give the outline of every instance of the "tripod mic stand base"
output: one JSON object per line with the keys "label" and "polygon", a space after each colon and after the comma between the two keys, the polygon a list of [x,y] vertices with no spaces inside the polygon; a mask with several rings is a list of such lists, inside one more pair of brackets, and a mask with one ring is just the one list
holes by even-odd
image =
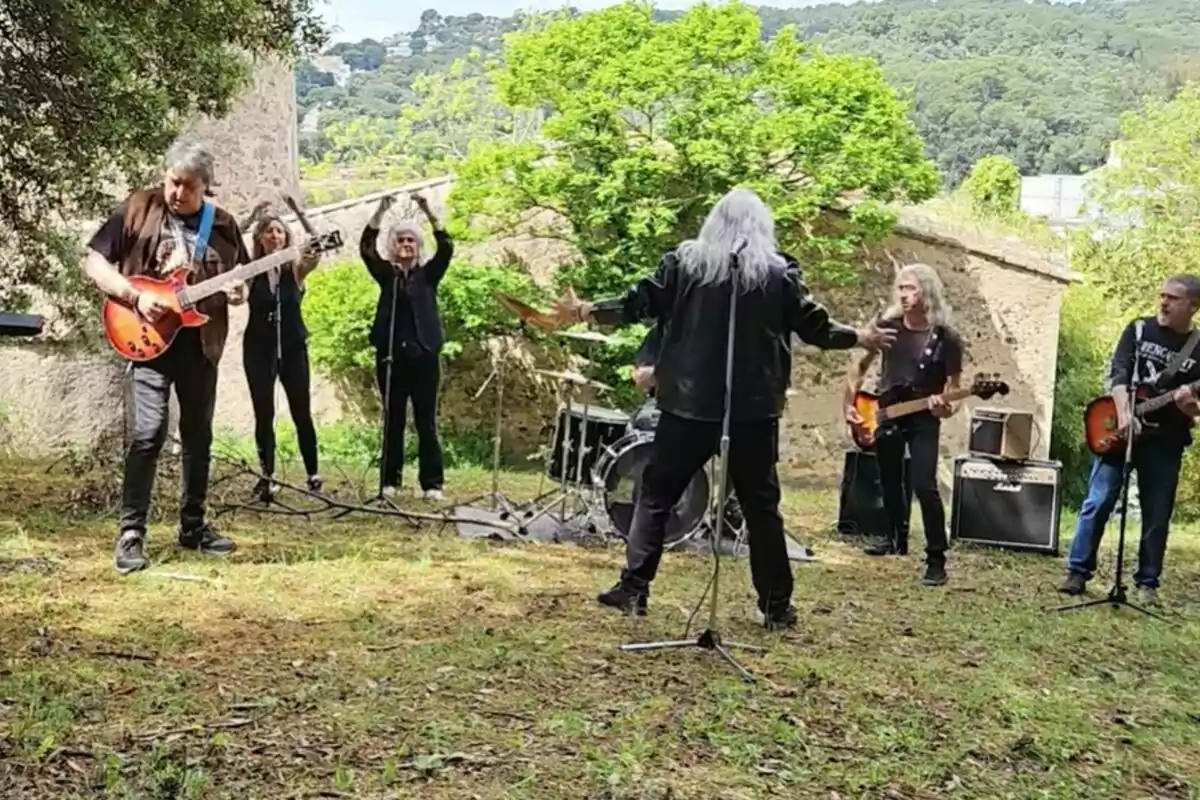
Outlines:
{"label": "tripod mic stand base", "polygon": [[1077,603],[1061,605],[1049,608],[1048,611],[1052,613],[1099,606],[1104,605],[1110,605],[1116,608],[1123,606],[1130,608],[1147,616],[1167,622],[1165,618],[1158,614],[1138,605],[1128,601],[1125,586],[1114,586],[1106,597]]}
{"label": "tripod mic stand base", "polygon": [[716,630],[704,629],[696,639],[688,639],[620,645],[620,650],[627,652],[643,652],[664,649],[694,647],[715,652],[732,667],[739,672],[744,681],[754,683],[755,677],[733,657],[728,648],[744,650],[750,652],[765,652],[763,647],[734,642],[722,642],[720,635]]}

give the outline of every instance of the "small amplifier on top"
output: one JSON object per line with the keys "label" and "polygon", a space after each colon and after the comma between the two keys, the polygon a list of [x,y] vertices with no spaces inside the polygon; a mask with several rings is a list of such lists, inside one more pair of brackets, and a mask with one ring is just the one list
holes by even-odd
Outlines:
{"label": "small amplifier on top", "polygon": [[1027,460],[1033,456],[1033,442],[1034,420],[1031,412],[1000,408],[974,408],[971,413],[968,452],[973,455],[1010,460]]}
{"label": "small amplifier on top", "polygon": [[960,455],[955,462],[950,531],[952,540],[1011,549],[1054,554],[1058,554],[1062,485],[1062,464],[1054,461],[1016,461]]}

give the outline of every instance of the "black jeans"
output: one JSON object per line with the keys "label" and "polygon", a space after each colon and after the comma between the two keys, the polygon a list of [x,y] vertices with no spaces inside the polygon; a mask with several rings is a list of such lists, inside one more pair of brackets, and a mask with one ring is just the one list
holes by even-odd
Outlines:
{"label": "black jeans", "polygon": [[307,348],[305,343],[285,344],[280,355],[273,337],[261,339],[248,337],[244,340],[243,361],[255,417],[255,438],[261,468],[265,474],[272,475],[275,470],[275,384],[277,376],[283,387],[292,419],[296,429],[299,448],[308,475],[318,475],[318,451],[316,434],[311,412],[310,371]]}
{"label": "black jeans", "polygon": [[145,531],[159,454],[168,436],[170,386],[175,385],[180,415],[178,427],[182,450],[180,529],[187,533],[203,527],[209,478],[213,415],[216,397],[218,368],[203,355],[197,330],[185,329],[168,351],[150,362],[134,363],[131,370],[132,396],[132,439],[125,462],[121,519],[121,530]]}
{"label": "black jeans", "polygon": [[437,422],[438,393],[440,378],[440,364],[438,354],[425,351],[413,354],[401,351],[396,354],[391,376],[390,392],[386,382],[386,353],[378,353],[376,365],[377,382],[381,392],[381,400],[388,409],[384,434],[383,485],[399,487],[404,458],[407,405],[411,399],[418,442],[419,481],[423,490],[442,489],[444,481],[443,453],[438,435]]}
{"label": "black jeans", "polygon": [[909,458],[907,478],[920,507],[925,534],[927,561],[944,565],[947,546],[946,517],[937,481],[937,468],[939,452],[940,420],[929,412],[920,412],[882,425],[877,433],[876,452],[884,505],[893,533],[893,540],[907,542],[910,510],[904,489],[905,473],[905,447],[907,443]]}
{"label": "black jeans", "polygon": [[[665,527],[671,511],[695,473],[703,468],[719,447],[721,424],[688,420],[663,411],[659,421],[652,450],[641,477],[641,489],[630,530],[622,583],[632,590],[647,594],[657,571],[663,551]],[[760,610],[787,606],[792,595],[793,579],[779,508],[780,490],[776,468],[778,453],[778,424],[775,418],[731,424],[729,462],[730,478],[747,525],[752,579],[759,597]]]}

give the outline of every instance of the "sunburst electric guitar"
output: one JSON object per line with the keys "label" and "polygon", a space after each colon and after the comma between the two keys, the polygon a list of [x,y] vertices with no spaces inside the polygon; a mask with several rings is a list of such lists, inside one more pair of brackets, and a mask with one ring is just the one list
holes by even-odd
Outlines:
{"label": "sunburst electric guitar", "polygon": [[[1085,438],[1089,451],[1098,456],[1103,456],[1124,451],[1126,446],[1126,434],[1118,429],[1118,410],[1115,400],[1109,395],[1094,399],[1086,408],[1084,416]],[[1156,396],[1148,387],[1139,387],[1135,396],[1134,415],[1141,424],[1153,427],[1153,422],[1147,420],[1147,416],[1174,403],[1174,388]],[[1200,381],[1195,381],[1185,386],[1195,391],[1200,391]]]}
{"label": "sunburst electric guitar", "polygon": [[[926,397],[903,401],[883,406],[878,394],[859,390],[854,397],[854,405],[863,421],[861,425],[851,425],[851,432],[856,445],[864,450],[874,446],[878,429],[883,422],[929,409],[930,398]],[[1007,383],[998,379],[998,374],[991,377],[976,376],[970,387],[953,390],[943,393],[947,401],[954,402],[973,396],[988,399],[996,395],[1007,395],[1011,389]]]}
{"label": "sunburst electric guitar", "polygon": [[192,270],[186,266],[176,267],[163,279],[140,276],[129,277],[129,281],[135,290],[149,294],[171,310],[152,323],[138,312],[131,304],[111,297],[106,300],[102,313],[102,321],[107,339],[118,354],[130,360],[140,362],[149,361],[167,351],[183,327],[199,327],[207,323],[211,317],[195,309],[197,303],[233,284],[247,281],[274,268],[298,259],[306,252],[323,253],[340,248],[343,244],[341,232],[336,230],[315,237],[300,245],[281,250],[198,283],[190,285],[186,281]]}

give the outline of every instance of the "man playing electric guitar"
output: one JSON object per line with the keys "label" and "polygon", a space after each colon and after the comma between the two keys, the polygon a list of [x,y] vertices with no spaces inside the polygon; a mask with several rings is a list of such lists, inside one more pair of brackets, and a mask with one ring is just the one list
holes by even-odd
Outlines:
{"label": "man playing electric guitar", "polygon": [[[168,350],[148,361],[131,364],[133,420],[132,440],[125,460],[121,517],[114,557],[115,568],[122,574],[145,568],[144,547],[147,519],[158,457],[167,435],[169,394],[175,384],[180,416],[178,424],[182,448],[182,490],[178,544],[183,547],[221,556],[234,550],[234,542],[218,536],[205,521],[218,364],[228,331],[227,303],[239,304],[245,300],[245,284],[239,281],[225,291],[197,304],[212,319],[200,328],[182,328]],[[164,276],[179,266],[190,266],[202,280],[250,261],[236,219],[205,198],[213,180],[213,156],[201,146],[190,142],[179,142],[167,154],[162,186],[131,193],[91,239],[84,267],[85,274],[106,294],[131,306],[148,320],[157,320],[171,310],[152,295],[136,291],[126,277],[135,275]]]}
{"label": "man playing electric guitar", "polygon": [[[1166,280],[1161,291],[1158,315],[1135,320],[1124,329],[1110,361],[1108,380],[1117,411],[1117,430],[1125,435],[1135,435],[1133,454],[1141,512],[1142,531],[1134,580],[1142,606],[1155,606],[1184,449],[1192,443],[1191,429],[1200,410],[1192,383],[1200,380],[1200,334],[1192,324],[1200,302],[1200,276],[1179,275]],[[1058,590],[1071,596],[1083,593],[1097,566],[1097,554],[1105,526],[1122,492],[1125,447],[1118,447],[1116,451],[1094,457],[1086,497],[1082,505],[1067,561],[1068,574]],[[1131,384],[1156,395],[1172,394],[1174,402],[1142,419],[1130,419],[1128,396]]]}
{"label": "man playing electric guitar", "polygon": [[[946,516],[937,481],[937,470],[941,419],[953,415],[955,408],[941,394],[958,388],[962,367],[962,341],[948,325],[949,315],[940,278],[932,268],[923,264],[911,264],[900,269],[894,282],[894,302],[877,325],[897,331],[895,343],[883,356],[879,389],[883,406],[906,400],[928,397],[930,409],[883,422],[876,434],[875,447],[885,509],[891,529],[891,539],[866,550],[869,555],[907,554],[909,509],[904,489],[906,445],[909,453],[908,479],[920,506],[926,542],[926,566],[922,583],[935,587],[946,583],[945,554],[947,547]],[[844,405],[845,420],[853,427],[864,422],[853,401],[876,355],[872,351],[857,362],[848,382]]]}

